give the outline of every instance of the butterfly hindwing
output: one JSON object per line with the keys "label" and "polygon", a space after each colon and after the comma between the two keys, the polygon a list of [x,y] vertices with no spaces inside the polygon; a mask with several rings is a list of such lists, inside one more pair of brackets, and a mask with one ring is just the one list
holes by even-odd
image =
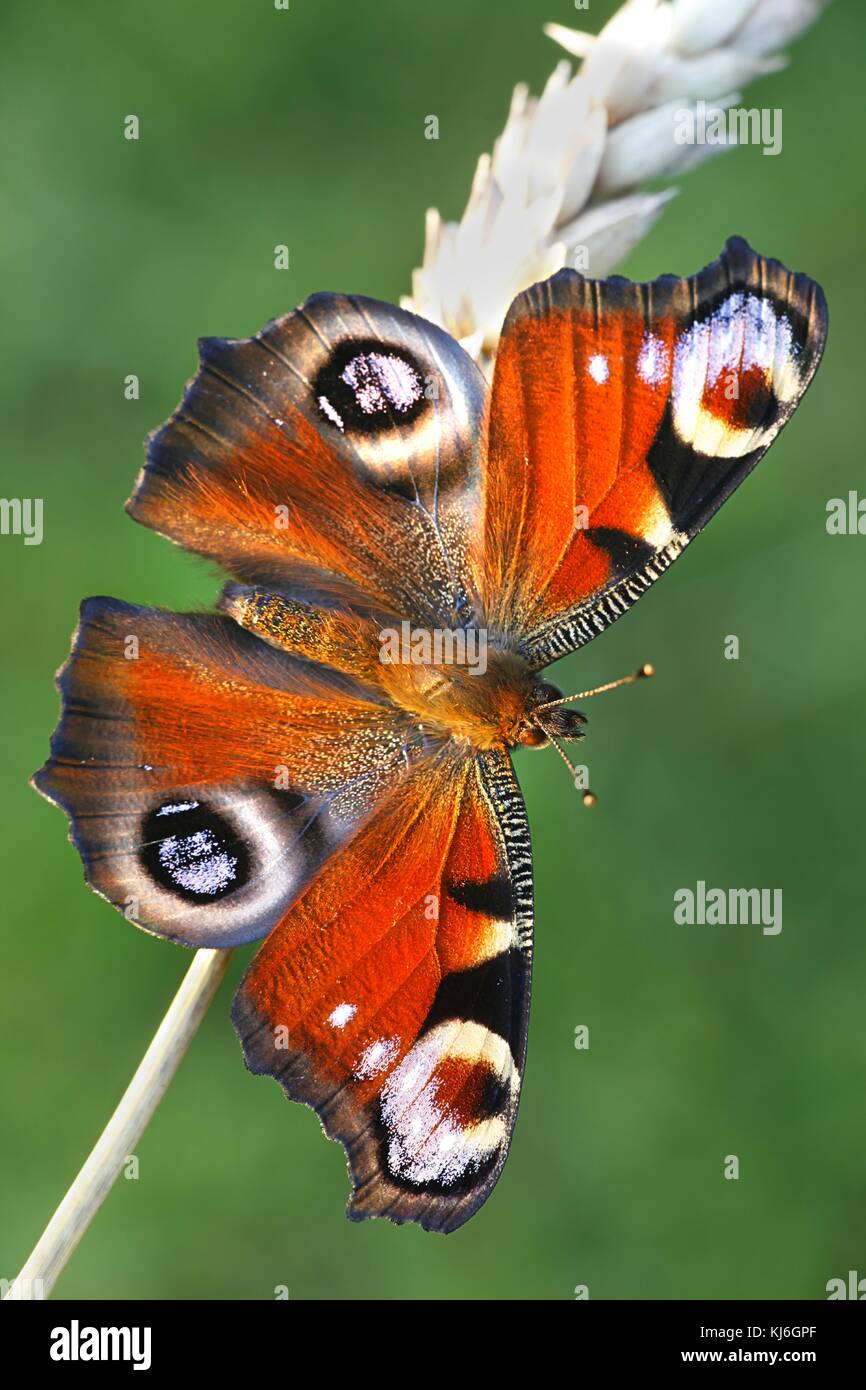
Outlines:
{"label": "butterfly hindwing", "polygon": [[409,775],[397,794],[322,871],[260,949],[236,996],[233,1014],[250,1070],[278,1078],[289,1097],[315,1107],[327,1134],[345,1145],[353,1187],[349,1214],[356,1218],[385,1215],[397,1222],[414,1221],[431,1230],[450,1231],[464,1222],[489,1195],[505,1160],[516,1113],[525,1057],[531,965],[532,891],[528,834],[522,800],[506,753],[488,752],[467,763],[445,750]]}
{"label": "butterfly hindwing", "polygon": [[34,778],[37,788],[67,812],[89,883],[138,926],[189,946],[230,946],[265,935],[325,860],[349,837],[404,763],[405,720],[374,693],[341,674],[279,652],[222,615],[175,615],[101,598],[84,602],[71,656],[58,677],[64,706],[47,765]]}
{"label": "butterfly hindwing", "polygon": [[456,342],[440,329],[398,308],[360,297],[320,294],[247,340],[202,339],[199,369],[176,412],[149,440],[147,462],[128,505],[132,517],[218,564],[238,579],[350,606],[441,625],[467,610],[465,550],[478,505],[480,427],[488,391],[478,368]]}
{"label": "butterfly hindwing", "polygon": [[484,518],[475,559],[485,610],[492,629],[510,634],[536,669],[583,644],[625,611],[674,560],[758,461],[796,407],[818,366],[826,334],[826,304],[816,283],[754,253],[742,239],[731,239],[719,259],[689,279],[666,276],[644,285],[617,278],[595,282],[568,270],[518,296],[508,315],[497,355],[490,409],[489,448],[484,477]]}

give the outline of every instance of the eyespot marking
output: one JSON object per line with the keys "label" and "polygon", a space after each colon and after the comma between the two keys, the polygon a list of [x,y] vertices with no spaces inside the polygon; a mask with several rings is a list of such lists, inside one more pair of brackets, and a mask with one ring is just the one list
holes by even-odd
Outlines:
{"label": "eyespot marking", "polygon": [[390,1175],[404,1186],[444,1191],[453,1190],[493,1166],[506,1144],[520,1081],[506,1040],[476,1023],[453,1017],[420,1038],[384,1083],[380,1100],[380,1115],[385,1137],[385,1161]]}
{"label": "eyespot marking", "polygon": [[422,369],[416,358],[404,347],[378,341],[348,340],[338,346],[317,374],[313,386],[313,397],[321,415],[342,432],[372,434],[414,421],[427,406]]}
{"label": "eyespot marking", "polygon": [[242,886],[249,878],[250,858],[247,848],[228,821],[216,811],[197,801],[166,802],[153,809],[145,818],[142,825],[142,843],[139,853],[140,863],[154,881],[178,897],[193,903],[216,902]]}

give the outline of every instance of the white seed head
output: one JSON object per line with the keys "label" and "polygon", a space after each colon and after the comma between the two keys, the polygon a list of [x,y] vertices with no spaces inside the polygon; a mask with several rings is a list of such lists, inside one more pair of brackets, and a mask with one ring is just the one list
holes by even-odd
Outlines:
{"label": "white seed head", "polygon": [[610,273],[650,228],[676,190],[648,193],[642,188],[650,179],[676,177],[735,142],[678,143],[673,134],[675,116],[700,105],[706,119],[739,101],[739,88],[785,64],[778,52],[816,18],[829,0],[626,0],[597,36],[550,24],[544,32],[582,64],[575,76],[568,60],[557,64],[539,98],[522,84],[515,88],[506,124],[490,155],[481,156],[462,220],[446,223],[434,209],[427,214],[423,265],[412,274],[412,293],[402,305],[445,327],[484,368],[491,365],[505,313],[516,294],[568,264],[597,279]]}

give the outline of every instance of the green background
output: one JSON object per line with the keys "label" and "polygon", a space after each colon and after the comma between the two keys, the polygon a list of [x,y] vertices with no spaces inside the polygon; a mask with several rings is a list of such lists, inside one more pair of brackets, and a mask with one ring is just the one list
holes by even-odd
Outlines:
{"label": "green background", "polygon": [[[555,678],[571,690],[654,661],[656,681],[594,703],[586,755],[600,807],[585,812],[555,754],[524,753],[517,762],[534,831],[538,951],[528,1067],[512,1155],[493,1197],[469,1225],[450,1237],[343,1218],[347,1186],[342,1150],[324,1140],[315,1117],[245,1070],[229,1019],[227,982],[140,1146],[140,1180],[119,1181],[57,1287],[59,1297],[271,1298],[280,1283],[296,1298],[570,1298],[579,1283],[595,1298],[823,1297],[827,1279],[866,1268],[863,865],[865,537],[826,535],[826,501],[864,486],[864,233],[862,63],[866,6],[837,3],[796,46],[789,69],[749,89],[747,103],[784,108],[784,152],[775,160],[745,147],[682,178],[681,193],[623,268],[637,278],[699,269],[733,232],[823,282],[832,309],[827,359],[797,419],[719,520],[641,605],[592,647],[562,663]],[[0,226],[3,297],[3,495],[45,497],[45,543],[1,538],[4,686],[2,732],[2,1152],[0,1156],[0,1275],[13,1276],[113,1108],[189,961],[182,949],[145,937],[86,889],[60,813],[28,790],[58,713],[51,676],[66,652],[80,597],[95,593],[179,609],[210,604],[218,584],[206,566],[132,523],[121,510],[142,457],[142,438],[170,412],[194,366],[197,335],[246,335],[318,289],[351,290],[396,300],[420,257],[424,208],[460,215],[477,155],[492,146],[516,80],[539,88],[560,53],[539,31],[544,18],[599,27],[613,5],[463,0],[408,6],[404,0],[295,0],[286,14],[265,0],[7,4],[0,37],[5,204]],[[676,926],[672,894],[696,883],[784,889],[784,930],[773,938],[753,926]],[[140,115],[141,141],[122,139],[122,118]],[[273,269],[273,246],[290,245],[291,271]],[[123,400],[123,377],[140,375],[141,400]],[[426,114],[439,114],[440,141],[422,138]],[[727,1154],[740,1156],[739,1182],[722,1177]],[[741,640],[740,660],[723,659],[726,634]],[[576,1025],[589,1025],[590,1051],[574,1049]],[[251,951],[231,962],[233,984]]]}

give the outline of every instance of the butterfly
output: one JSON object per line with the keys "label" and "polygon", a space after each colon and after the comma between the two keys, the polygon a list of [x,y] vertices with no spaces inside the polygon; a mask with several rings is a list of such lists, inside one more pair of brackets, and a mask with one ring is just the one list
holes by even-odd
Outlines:
{"label": "butterfly", "polygon": [[698,275],[639,284],[618,277],[596,282],[568,269],[518,295],[505,321],[490,384],[457,342],[432,323],[373,299],[319,293],[248,340],[202,339],[199,368],[175,414],[153,434],[128,509],[133,518],[228,572],[216,612],[179,615],[98,597],[84,601],[71,655],[58,676],[63,712],[35,786],[67,813],[89,885],[145,930],[191,948],[262,942],[237,992],[232,1013],[249,1070],[274,1076],[289,1096],[316,1109],[327,1136],[344,1144],[352,1186],[350,1218],[382,1216],[446,1233],[462,1225],[487,1199],[506,1161],[525,1067],[533,932],[533,886],[529,828],[510,752],[583,737],[585,718],[539,673],[605,630],[663,574],[758,461],[802,398],[822,356],[828,315],[820,287],[735,239]]}

